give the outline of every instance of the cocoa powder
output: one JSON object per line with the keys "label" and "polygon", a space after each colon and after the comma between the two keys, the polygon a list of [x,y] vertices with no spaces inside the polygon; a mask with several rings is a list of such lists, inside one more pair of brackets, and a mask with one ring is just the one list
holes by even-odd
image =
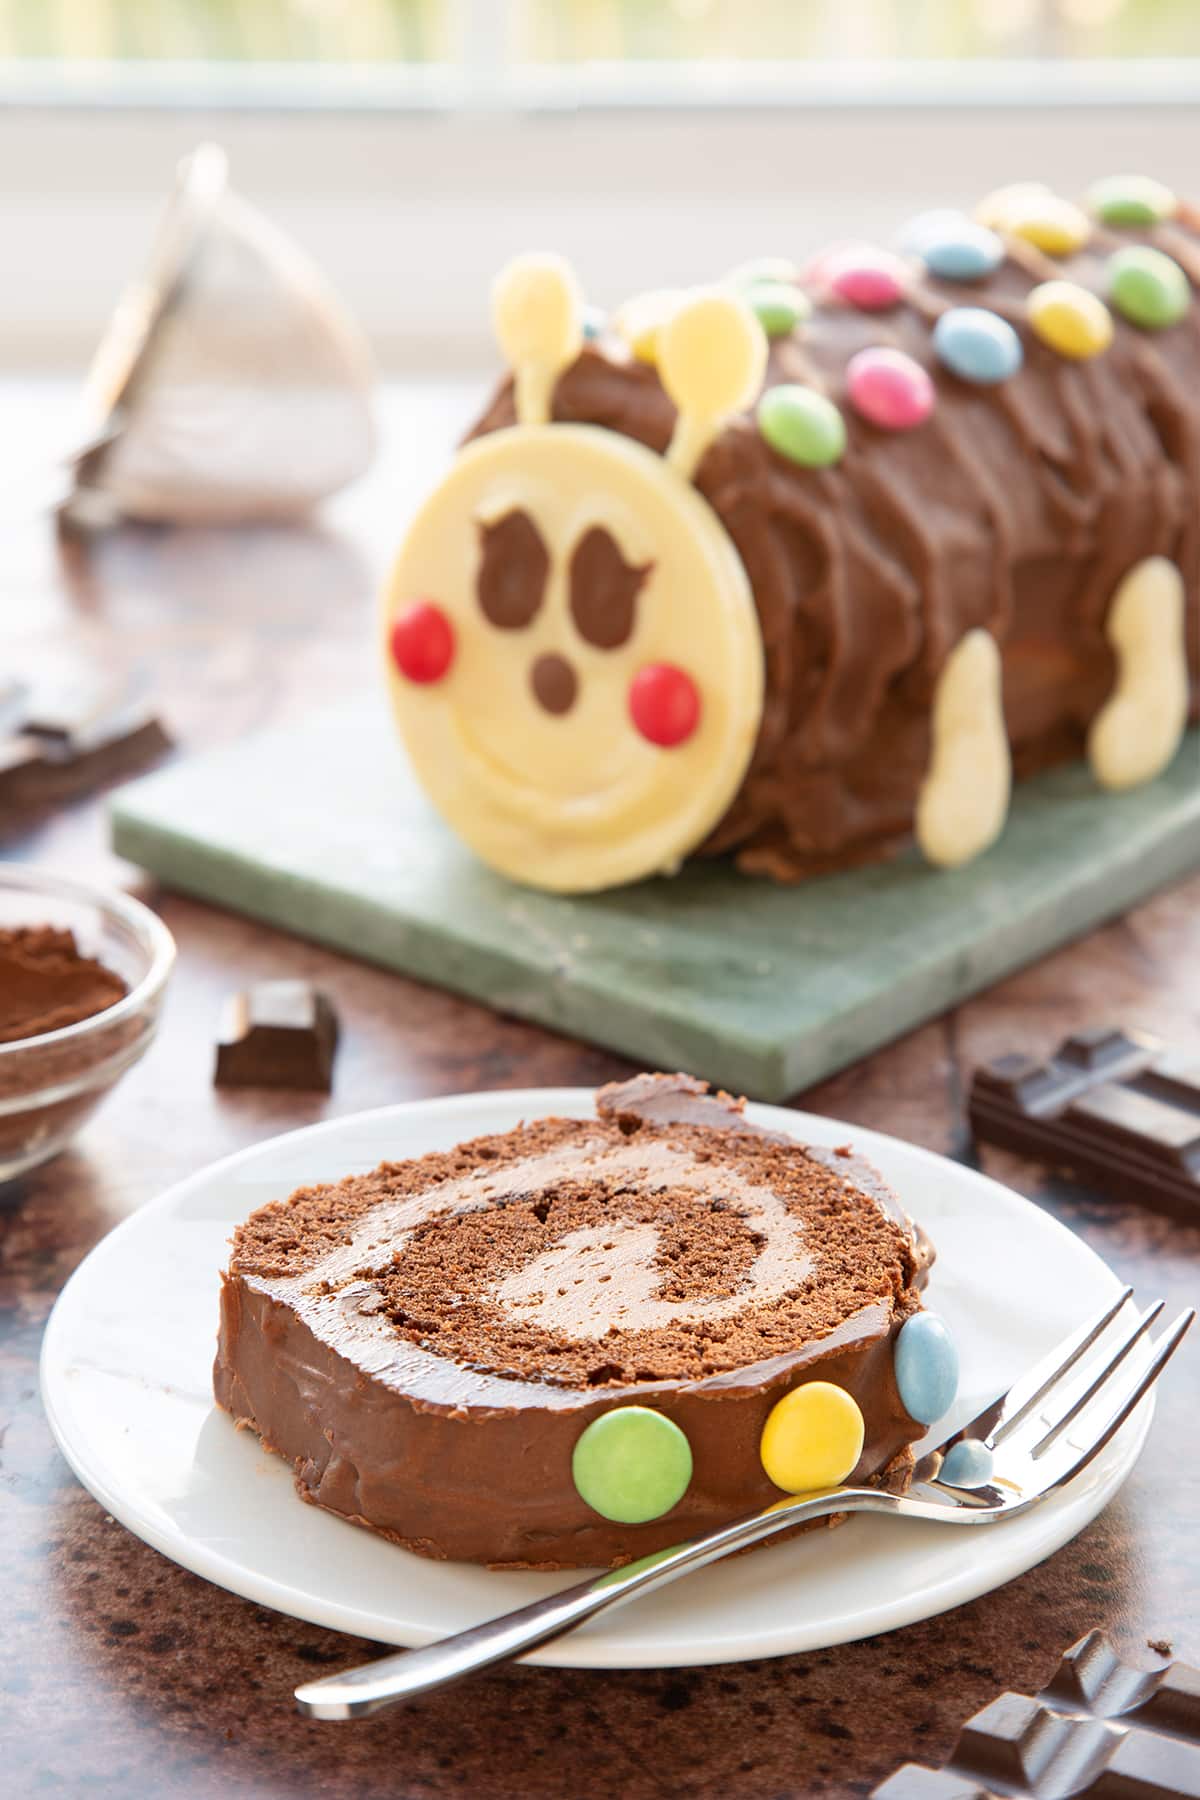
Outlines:
{"label": "cocoa powder", "polygon": [[0,1043],[11,1043],[51,1032],[86,1020],[118,1003],[128,991],[122,978],[99,962],[80,954],[73,932],[45,925],[0,929]]}

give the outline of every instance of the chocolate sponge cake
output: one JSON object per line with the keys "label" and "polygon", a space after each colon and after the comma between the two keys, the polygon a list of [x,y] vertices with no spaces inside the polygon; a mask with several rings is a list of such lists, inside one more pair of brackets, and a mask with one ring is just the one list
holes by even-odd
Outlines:
{"label": "chocolate sponge cake", "polygon": [[1167,768],[1200,711],[1200,212],[1158,183],[1131,177],[1097,183],[1085,207],[1028,182],[986,197],[974,217],[944,210],[907,222],[892,248],[847,240],[798,265],[776,255],[711,278],[706,288],[637,294],[602,322],[584,310],[572,271],[556,258],[519,257],[496,279],[493,323],[509,372],[449,471],[409,525],[383,604],[384,652],[396,717],[414,770],[447,823],[494,869],[532,887],[582,893],[676,870],[687,856],[727,854],[746,872],[791,881],[890,855],[912,838],[930,863],[952,868],[983,854],[1004,829],[1013,781],[1085,755],[1097,784],[1115,792],[1152,780]]}
{"label": "chocolate sponge cake", "polygon": [[850,1152],[811,1149],[749,1123],[740,1104],[687,1077],[645,1076],[600,1090],[595,1119],[549,1118],[330,1185],[307,1188],[259,1210],[237,1231],[223,1288],[214,1392],[220,1405],[294,1465],[299,1495],[426,1556],[547,1569],[612,1564],[679,1542],[792,1492],[846,1478],[904,1486],[924,1423],[905,1406],[893,1352],[909,1320],[936,1323],[917,1297],[932,1252],[880,1179]]}

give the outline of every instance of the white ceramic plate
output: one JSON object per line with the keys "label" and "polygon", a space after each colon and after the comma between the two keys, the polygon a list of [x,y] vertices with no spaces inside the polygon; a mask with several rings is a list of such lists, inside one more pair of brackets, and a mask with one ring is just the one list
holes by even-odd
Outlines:
{"label": "white ceramic plate", "polygon": [[[567,1089],[472,1095],[398,1106],[323,1124],[261,1144],[195,1175],[131,1217],[96,1247],[65,1287],[47,1327],[42,1358],[42,1396],[58,1442],[81,1482],[129,1529],[176,1562],[247,1598],[317,1624],[396,1644],[423,1644],[579,1578],[575,1575],[507,1574],[423,1560],[296,1499],[289,1469],[213,1407],[210,1384],[220,1268],[232,1228],[258,1206],[303,1184],[329,1180],[550,1113],[590,1115],[591,1092]],[[1112,1497],[1132,1467],[1150,1424],[1150,1398],[1072,1488],[1032,1513],[985,1531],[869,1517],[713,1567],[610,1614],[532,1656],[533,1662],[586,1667],[682,1666],[807,1651],[897,1628],[977,1597],[1030,1568],[1077,1534]],[[956,1420],[965,1421],[1118,1288],[1115,1277],[1093,1252],[1035,1206],[975,1172],[893,1139],[822,1118],[757,1106],[750,1116],[809,1141],[835,1146],[850,1139],[875,1161],[939,1249],[929,1298],[954,1331],[963,1365]]]}

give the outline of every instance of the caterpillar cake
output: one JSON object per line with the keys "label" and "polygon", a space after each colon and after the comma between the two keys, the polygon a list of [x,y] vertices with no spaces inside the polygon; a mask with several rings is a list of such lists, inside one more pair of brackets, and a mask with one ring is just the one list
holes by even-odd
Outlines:
{"label": "caterpillar cake", "polygon": [[219,1404],[293,1465],[300,1496],[424,1555],[513,1567],[559,1568],[616,1564],[680,1541],[790,1494],[854,1479],[902,1490],[912,1473],[910,1446],[953,1401],[957,1363],[946,1327],[918,1298],[933,1251],[876,1174],[849,1151],[814,1150],[749,1123],[739,1103],[686,1076],[644,1076],[600,1090],[594,1119],[549,1118],[264,1206],[237,1231],[223,1285],[214,1385]]}
{"label": "caterpillar cake", "polygon": [[1098,783],[1115,791],[1153,779],[1169,764],[1200,701],[1200,281],[1200,217],[1158,183],[1131,176],[1099,183],[1085,210],[1032,183],[993,194],[975,217],[935,212],[911,223],[895,252],[842,243],[799,269],[777,260],[746,266],[707,292],[644,295],[597,329],[588,321],[569,269],[554,257],[519,258],[495,284],[494,322],[512,373],[407,533],[385,596],[386,661],[398,723],[417,775],[450,825],[496,870],[547,890],[591,891],[673,869],[691,854],[733,853],[741,868],[787,880],[889,854],[914,836],[931,862],[954,867],[982,853],[1004,828],[1012,779],[1086,753]]}

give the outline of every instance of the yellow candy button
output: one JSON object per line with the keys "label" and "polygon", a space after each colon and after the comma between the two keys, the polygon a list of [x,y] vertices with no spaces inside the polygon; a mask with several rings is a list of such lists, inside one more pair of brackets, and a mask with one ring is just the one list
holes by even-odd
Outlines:
{"label": "yellow candy button", "polygon": [[1091,227],[1086,213],[1072,202],[1037,184],[1016,184],[991,194],[976,212],[978,220],[992,228],[1026,240],[1045,253],[1058,257],[1073,254],[1087,242]]}
{"label": "yellow candy button", "polygon": [[861,1458],[864,1439],[864,1420],[856,1401],[841,1387],[818,1379],[796,1388],[775,1405],[765,1423],[760,1442],[760,1457],[769,1480],[789,1494],[801,1493],[837,1485],[849,1475]]}
{"label": "yellow candy button", "polygon": [[1072,203],[1053,195],[1015,208],[1002,225],[1002,229],[1031,243],[1047,254],[1058,257],[1071,255],[1083,247],[1090,233],[1089,221],[1083,211]]}
{"label": "yellow candy button", "polygon": [[1069,358],[1083,361],[1102,353],[1109,347],[1113,336],[1113,321],[1108,309],[1096,295],[1078,285],[1063,281],[1051,281],[1034,288],[1029,295],[1027,305],[1030,325],[1037,337],[1050,348]]}
{"label": "yellow candy button", "polygon": [[1041,182],[1019,182],[1004,186],[991,192],[980,202],[975,211],[976,220],[989,229],[998,230],[1007,229],[1009,219],[1016,211],[1054,198],[1051,190]]}
{"label": "yellow candy button", "polygon": [[652,364],[657,360],[660,331],[679,308],[686,297],[681,289],[661,289],[639,294],[624,304],[616,313],[614,321],[616,328],[637,360]]}

